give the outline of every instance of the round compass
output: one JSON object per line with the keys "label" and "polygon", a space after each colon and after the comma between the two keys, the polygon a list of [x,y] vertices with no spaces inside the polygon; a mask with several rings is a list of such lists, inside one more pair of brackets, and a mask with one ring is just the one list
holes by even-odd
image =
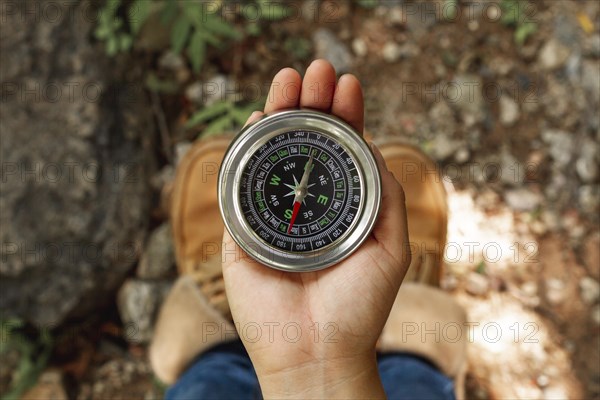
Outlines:
{"label": "round compass", "polygon": [[354,252],[369,235],[376,220],[380,205],[381,189],[380,177],[374,157],[361,135],[343,121],[330,115],[310,110],[289,110],[268,115],[242,130],[233,141],[225,155],[220,171],[218,194],[221,213],[226,227],[237,244],[254,259],[270,267],[291,271],[308,271],[321,269],[337,263]]}

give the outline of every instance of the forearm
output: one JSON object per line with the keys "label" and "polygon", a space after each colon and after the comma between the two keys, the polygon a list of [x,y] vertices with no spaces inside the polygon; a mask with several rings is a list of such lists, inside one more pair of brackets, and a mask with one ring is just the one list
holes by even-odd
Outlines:
{"label": "forearm", "polygon": [[256,368],[258,375],[264,399],[321,399],[325,398],[352,399],[383,399],[385,396],[378,372],[375,354],[358,359],[344,360],[332,360],[315,363],[304,364],[289,370],[266,374],[261,372],[261,367]]}

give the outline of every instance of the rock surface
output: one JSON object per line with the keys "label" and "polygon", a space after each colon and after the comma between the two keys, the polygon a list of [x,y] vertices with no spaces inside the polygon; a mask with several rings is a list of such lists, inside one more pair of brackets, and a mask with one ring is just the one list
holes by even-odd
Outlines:
{"label": "rock surface", "polygon": [[147,343],[152,337],[154,321],[159,308],[167,294],[170,287],[170,283],[158,282],[151,282],[134,279],[126,281],[119,291],[117,301],[120,316],[125,326],[124,335],[126,340],[132,343]]}
{"label": "rock surface", "polygon": [[324,28],[320,28],[314,33],[313,38],[314,45],[316,52],[316,58],[324,58],[331,62],[338,74],[341,74],[349,71],[352,65],[352,56],[346,44],[342,42],[330,31]]}
{"label": "rock surface", "polygon": [[170,224],[165,223],[151,233],[137,269],[137,273],[138,277],[146,279],[158,279],[165,278],[172,269],[175,263],[175,257]]}
{"label": "rock surface", "polygon": [[3,315],[18,317],[43,326],[58,326],[67,316],[85,313],[110,297],[102,295],[116,290],[136,260],[148,218],[150,198],[148,194],[147,175],[152,169],[151,153],[143,150],[142,137],[148,145],[153,129],[142,85],[131,83],[124,77],[117,77],[116,68],[100,56],[103,50],[92,45],[90,40],[93,23],[83,18],[88,2],[54,3],[51,8],[74,17],[57,20],[21,18],[26,9],[35,9],[30,2],[16,2],[17,12],[6,15],[1,28],[3,58],[0,67],[3,89],[0,117],[2,173],[2,191],[0,195],[1,235],[2,242],[0,272],[0,309]]}

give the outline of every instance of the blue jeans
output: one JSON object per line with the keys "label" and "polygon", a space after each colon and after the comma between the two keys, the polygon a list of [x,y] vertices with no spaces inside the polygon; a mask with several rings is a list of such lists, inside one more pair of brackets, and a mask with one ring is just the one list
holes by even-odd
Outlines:
{"label": "blue jeans", "polygon": [[[262,399],[257,377],[247,353],[239,340],[218,345],[198,357],[174,385],[168,389],[165,398],[169,400],[239,399]],[[444,375],[432,364],[423,358],[405,353],[387,353],[378,355],[378,365],[381,378],[388,399],[432,400],[436,399],[445,400],[454,399],[454,389],[452,380]]]}

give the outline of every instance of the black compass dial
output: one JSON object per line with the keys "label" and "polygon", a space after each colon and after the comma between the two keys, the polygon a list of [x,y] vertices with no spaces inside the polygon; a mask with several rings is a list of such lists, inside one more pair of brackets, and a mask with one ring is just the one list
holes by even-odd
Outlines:
{"label": "black compass dial", "polygon": [[357,217],[362,197],[361,177],[355,165],[355,160],[343,146],[332,138],[322,133],[304,130],[296,130],[280,134],[270,139],[255,152],[244,167],[240,183],[240,203],[244,217],[259,240],[285,251],[306,252],[317,250],[333,244],[349,230]]}

